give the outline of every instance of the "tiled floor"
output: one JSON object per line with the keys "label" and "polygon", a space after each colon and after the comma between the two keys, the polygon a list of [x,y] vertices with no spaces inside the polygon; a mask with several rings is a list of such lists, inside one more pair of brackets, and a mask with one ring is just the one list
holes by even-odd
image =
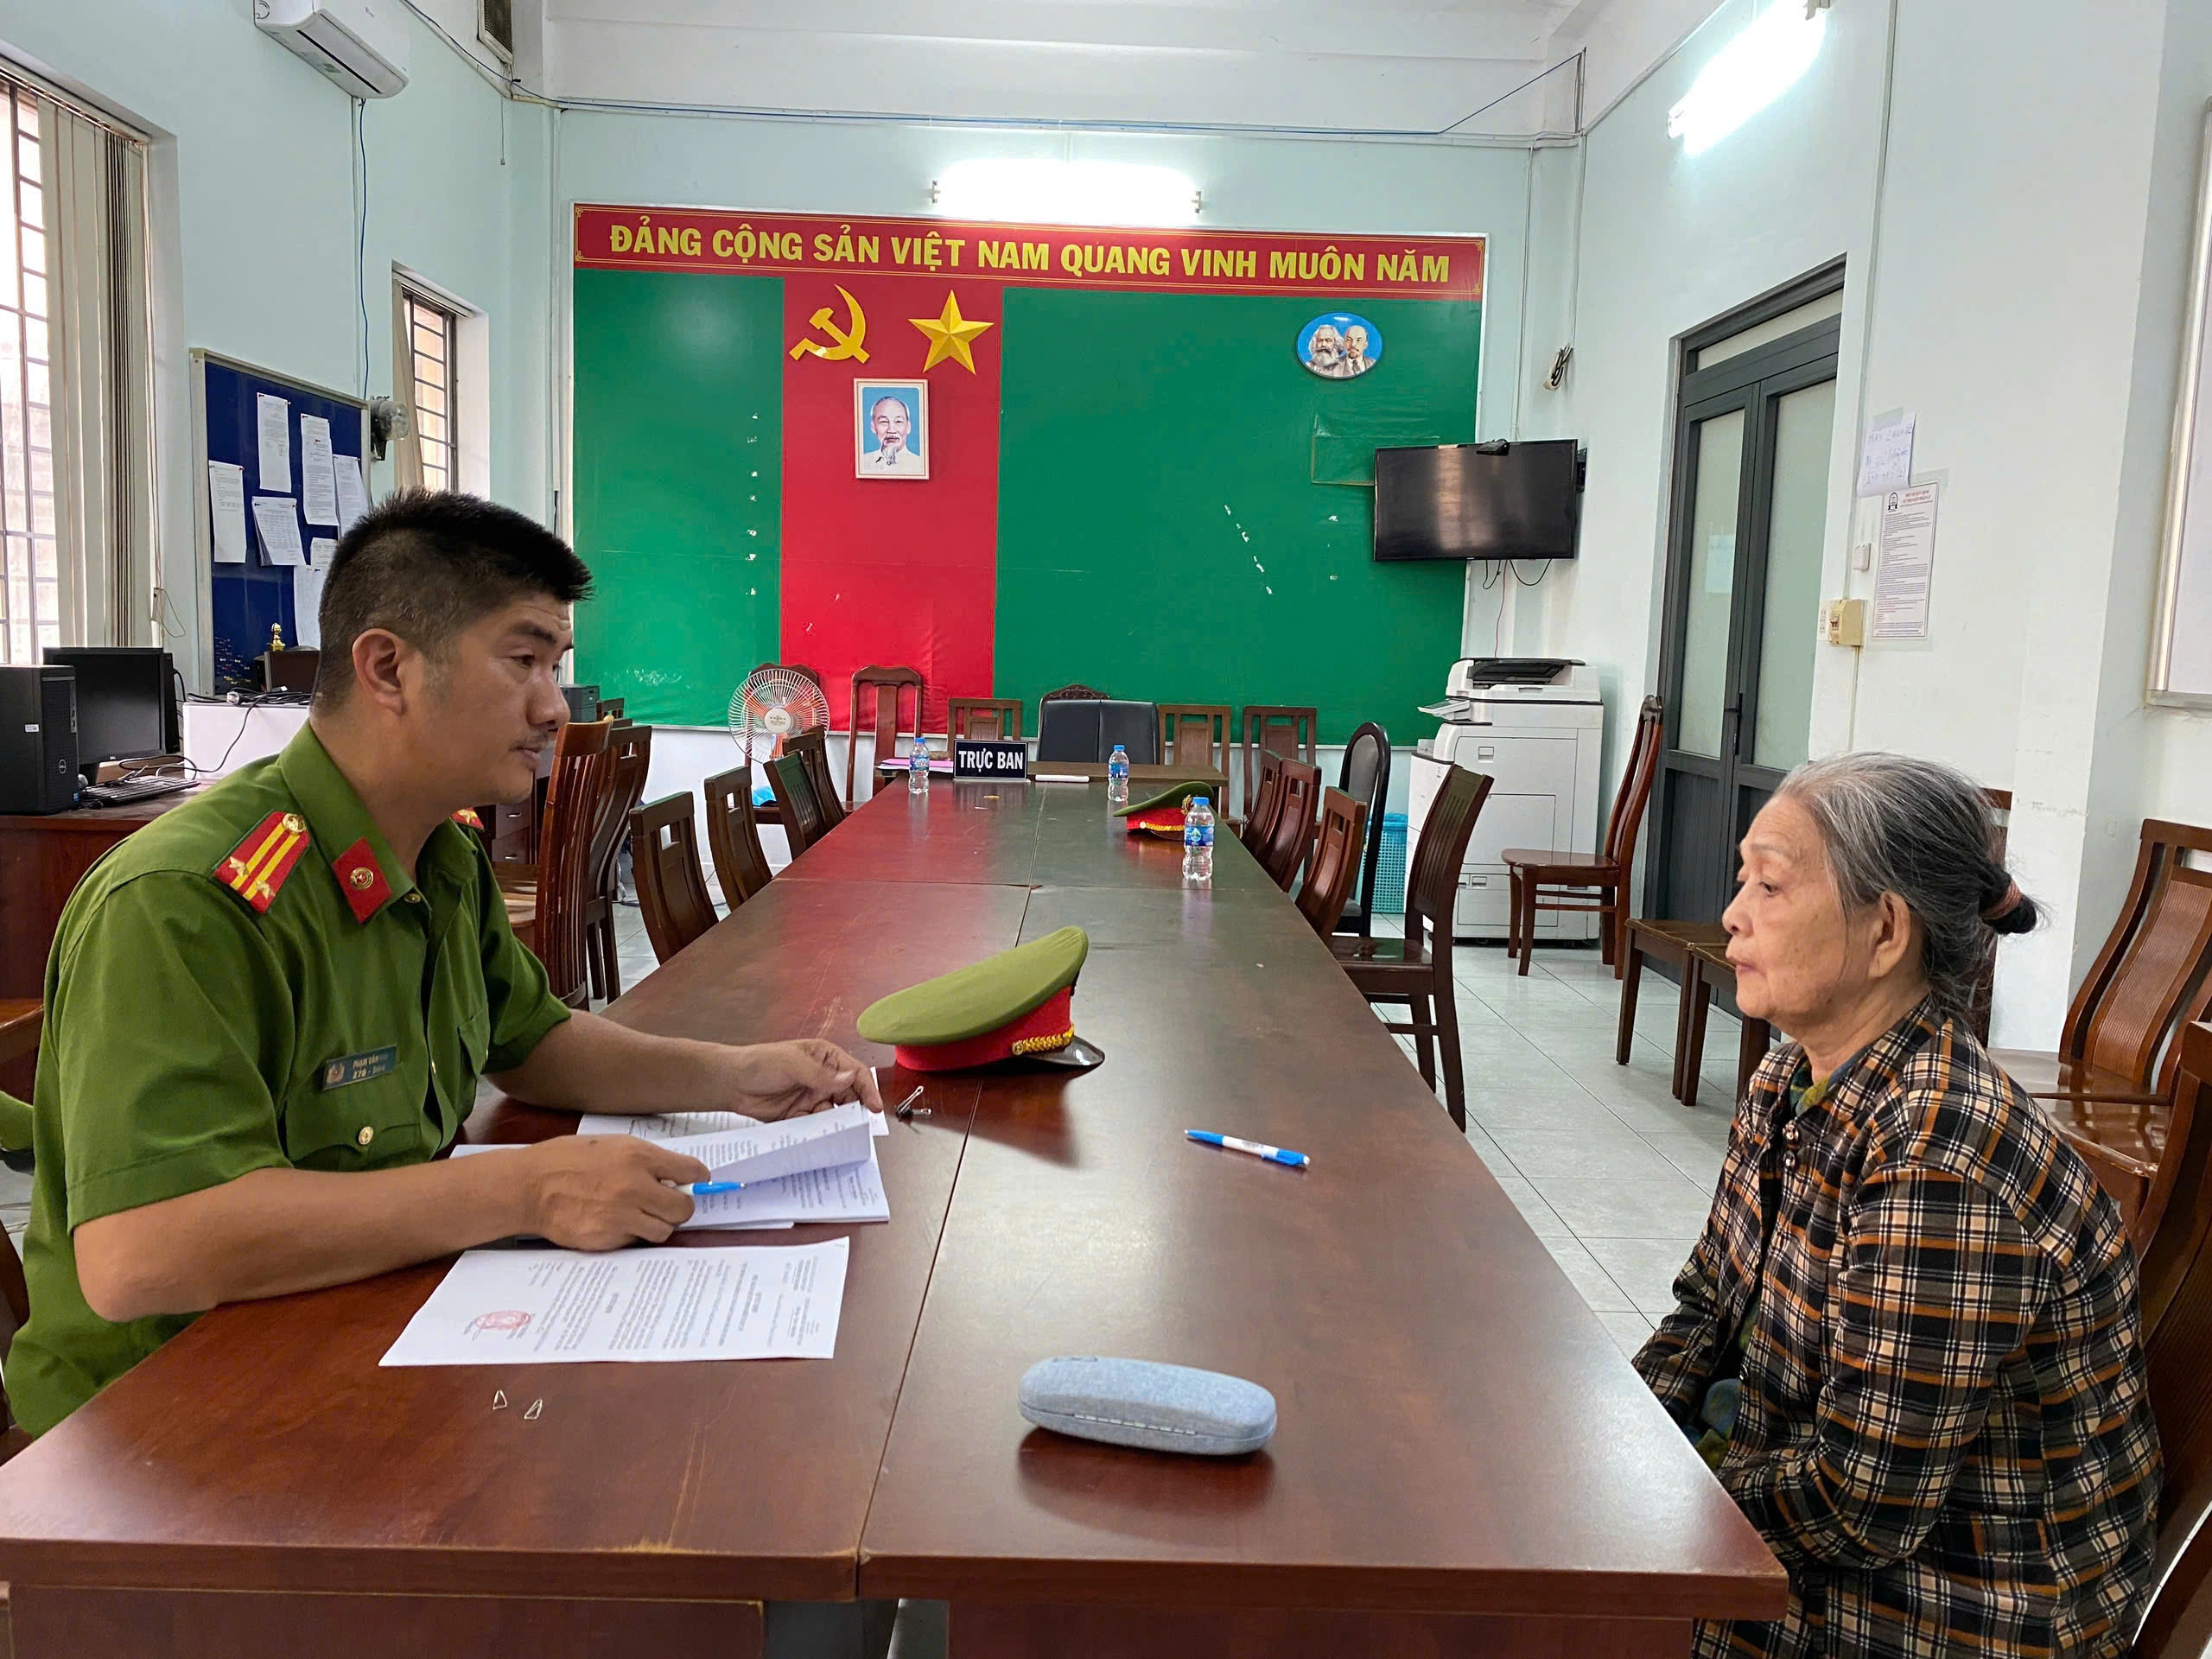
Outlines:
{"label": "tiled floor", "polygon": [[[1700,1106],[1685,1109],[1669,1090],[1677,993],[1671,983],[1647,973],[1637,1010],[1637,1036],[1628,1066],[1614,1064],[1619,986],[1594,949],[1539,948],[1525,980],[1499,947],[1460,944],[1453,951],[1471,1144],[1624,1351],[1632,1352],[1672,1303],[1669,1287],[1704,1222],[1726,1139],[1734,1092],[1735,1021],[1715,1008],[1707,1030]],[[1402,1022],[1404,1007],[1377,1014]]]}
{"label": "tiled floor", "polygon": [[[1670,982],[1648,973],[1639,1001],[1637,1041],[1628,1066],[1614,1064],[1619,987],[1593,948],[1540,948],[1524,980],[1499,947],[1460,944],[1453,951],[1471,1144],[1624,1351],[1632,1352],[1672,1303],[1669,1288],[1702,1225],[1725,1147],[1733,1099],[1736,1022],[1716,1007],[1708,1027],[1700,1106],[1684,1109],[1669,1090],[1677,993]],[[632,987],[657,966],[639,912],[626,905],[617,912],[618,963],[624,987]],[[1390,920],[1378,919],[1378,931],[1396,931]],[[1377,1014],[1402,1021],[1403,1007]],[[1397,1039],[1411,1057],[1413,1039]]]}

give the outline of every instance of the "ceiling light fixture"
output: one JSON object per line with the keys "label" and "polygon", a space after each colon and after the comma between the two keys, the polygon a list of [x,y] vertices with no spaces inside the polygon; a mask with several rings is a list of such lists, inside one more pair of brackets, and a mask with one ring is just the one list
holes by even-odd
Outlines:
{"label": "ceiling light fixture", "polygon": [[962,219],[1013,222],[1171,226],[1192,223],[1202,210],[1202,195],[1189,176],[1162,166],[1111,162],[985,158],[955,162],[931,187],[931,201],[945,214]]}
{"label": "ceiling light fixture", "polygon": [[1669,111],[1668,132],[1683,141],[1685,154],[1694,156],[1712,148],[1777,99],[1806,73],[1820,52],[1828,24],[1826,9],[1802,10],[1797,0],[1777,0],[1707,63],[1682,99]]}

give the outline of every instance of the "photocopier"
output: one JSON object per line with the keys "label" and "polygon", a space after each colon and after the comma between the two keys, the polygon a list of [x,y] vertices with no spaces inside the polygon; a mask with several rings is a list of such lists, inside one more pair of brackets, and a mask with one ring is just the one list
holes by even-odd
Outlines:
{"label": "photocopier", "polygon": [[[1421,740],[1411,761],[1408,836],[1408,866],[1449,763],[1489,775],[1495,780],[1474,829],[1459,879],[1452,924],[1456,938],[1503,941],[1510,929],[1510,880],[1501,855],[1507,848],[1594,852],[1600,819],[1600,764],[1605,714],[1595,671],[1583,663],[1561,659],[1470,658],[1452,664],[1444,701],[1421,708],[1441,722],[1435,737]],[[1538,912],[1535,929],[1539,941],[1586,940],[1595,937],[1595,917],[1575,912]]]}

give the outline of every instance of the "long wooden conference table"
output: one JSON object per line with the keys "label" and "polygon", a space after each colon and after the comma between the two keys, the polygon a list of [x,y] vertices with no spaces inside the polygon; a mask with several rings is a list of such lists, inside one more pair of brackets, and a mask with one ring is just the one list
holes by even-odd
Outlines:
{"label": "long wooden conference table", "polygon": [[[1077,1029],[1108,1055],[1093,1072],[1003,1070],[927,1077],[931,1110],[878,1144],[893,1217],[887,1224],[794,1230],[771,1243],[850,1235],[846,1300],[834,1360],[379,1370],[378,1360],[446,1270],[442,1262],[351,1287],[214,1311],[0,1471],[0,1555],[18,1656],[759,1654],[765,1600],[946,1599],[957,1656],[1654,1656],[1687,1653],[1693,1618],[1779,1617],[1785,1577],[1290,903],[1232,841],[1221,843],[1210,890],[1182,886],[1179,846],[1124,836],[1096,785],[938,783],[925,799],[887,791],[610,1011],[635,1028],[728,1041],[823,1035],[882,1065],[886,1095],[912,1084],[854,1026],[875,997],[1073,921],[1092,939],[1074,1002]],[[1262,1452],[1222,1461],[1112,1448],[1032,1429],[1016,1412],[1017,1379],[1041,1357],[1127,1354],[1229,1371],[1273,1390],[1281,1425]],[[505,1103],[470,1123],[477,1139],[529,1139],[572,1129],[574,1119]],[[1189,1126],[1238,1133],[1312,1154],[1304,1173],[1186,1142]]]}

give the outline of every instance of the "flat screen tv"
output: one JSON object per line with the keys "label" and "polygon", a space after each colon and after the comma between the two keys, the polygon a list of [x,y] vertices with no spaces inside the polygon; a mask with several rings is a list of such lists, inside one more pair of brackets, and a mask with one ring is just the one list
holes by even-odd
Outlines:
{"label": "flat screen tv", "polygon": [[1578,443],[1567,439],[1376,449],[1375,453],[1374,560],[1380,562],[1438,560],[1553,559],[1575,557],[1580,502]]}

